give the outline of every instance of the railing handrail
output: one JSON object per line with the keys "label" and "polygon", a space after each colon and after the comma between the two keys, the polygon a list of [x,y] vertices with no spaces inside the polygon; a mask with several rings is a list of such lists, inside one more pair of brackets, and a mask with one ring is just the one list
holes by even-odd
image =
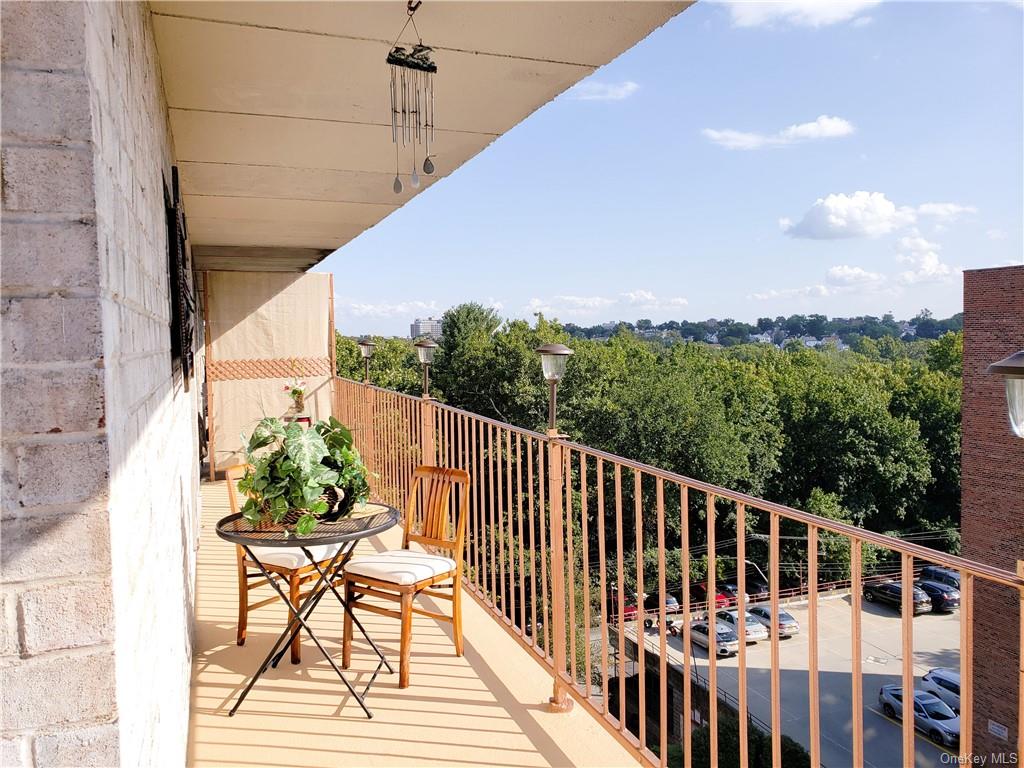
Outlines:
{"label": "railing handrail", "polygon": [[973,561],[890,536],[802,511],[791,507],[712,484],[574,442],[560,440],[565,447],[583,454],[613,462],[663,480],[679,484],[719,498],[727,499],[757,510],[776,513],[787,519],[793,520],[854,539],[906,554],[959,571],[964,571],[1016,589],[1024,588],[1024,580],[1015,573],[998,567]]}
{"label": "railing handrail", "polygon": [[[961,574],[960,666],[963,691],[961,757],[971,755],[974,718],[972,630],[975,578],[1016,589],[1021,596],[1024,623],[1024,569],[1016,573],[739,492],[580,444],[552,431],[542,434],[428,399],[340,378],[334,380],[334,404],[340,415],[359,427],[374,490],[396,504],[408,496],[411,472],[421,463],[466,467],[474,478],[475,493],[460,514],[469,514],[464,586],[552,675],[551,709],[562,712],[575,701],[588,709],[632,753],[648,765],[664,765],[667,746],[667,641],[675,619],[700,609],[717,611],[716,568],[709,567],[706,587],[711,599],[699,604],[690,599],[691,536],[706,526],[707,557],[746,562],[746,509],[768,521],[769,606],[774,614],[787,596],[802,595],[804,585],[781,590],[782,566],[779,525],[784,518],[806,527],[809,745],[812,762],[820,763],[822,747],[818,655],[818,602],[825,592],[849,588],[851,713],[854,763],[864,762],[863,591],[875,581],[914,582],[916,566],[932,562]],[[657,618],[660,730],[658,745],[647,739],[646,675],[640,675],[635,701],[627,710],[624,675],[618,678],[618,712],[609,708],[609,651],[623,658],[626,624],[634,624],[642,634],[646,618]],[[773,766],[782,765],[779,632],[770,632],[771,749]],[[819,542],[826,539],[822,531],[849,543],[849,579],[819,583]],[[736,544],[736,558],[719,555],[715,535],[718,498],[735,503],[736,538],[720,542]],[[863,565],[865,543],[899,556],[900,572],[873,572]],[[900,602],[902,647],[913,647],[913,591],[904,588]],[[672,610],[662,597],[656,610],[644,607],[645,585],[663,596],[682,577],[682,605]],[[746,748],[749,709],[746,675],[738,676],[741,749]],[[719,684],[714,653],[709,656],[707,687],[715,699],[731,697]],[[903,762],[912,762],[915,740],[912,717],[903,723]],[[666,551],[680,548],[679,574],[667,580]],[[691,710],[689,654],[684,654],[683,708]],[[693,732],[687,719],[681,736],[684,758],[692,759]],[[913,688],[912,653],[903,656],[903,688]],[[592,658],[587,638],[594,629],[600,629],[600,659]],[[717,706],[710,706],[708,728],[711,744],[717,744]],[[647,552],[657,553],[657,587],[647,564]],[[638,665],[646,670],[647,638],[638,644]],[[591,700],[592,675],[601,679],[601,700]],[[738,589],[745,589],[745,568],[736,569]],[[669,517],[679,515],[678,530],[666,532]],[[745,669],[746,643],[739,643],[739,665]],[[627,612],[626,591],[634,590],[633,607]],[[618,634],[618,651],[611,647],[613,632]],[[688,638],[688,622],[683,622],[684,644]],[[597,583],[592,580],[591,564],[596,565]],[[1024,752],[1023,731],[1016,739]]]}
{"label": "railing handrail", "polygon": [[[697,491],[745,505],[752,509],[776,513],[787,519],[901,553],[958,571],[963,571],[1015,589],[1024,588],[1024,579],[1014,572],[984,563],[974,561],[853,525],[833,520],[690,477],[562,438],[552,437],[433,400],[428,400],[434,407],[478,420],[486,424],[542,441],[559,443],[566,449],[614,463]],[[373,390],[419,402],[425,399],[341,377],[336,377],[344,381],[368,387]]]}

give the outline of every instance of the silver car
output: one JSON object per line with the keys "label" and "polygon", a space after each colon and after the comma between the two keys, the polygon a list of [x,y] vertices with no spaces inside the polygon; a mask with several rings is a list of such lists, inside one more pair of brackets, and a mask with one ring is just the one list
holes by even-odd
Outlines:
{"label": "silver car", "polygon": [[922,677],[921,688],[940,699],[956,712],[959,713],[960,707],[960,674],[958,670],[947,668],[937,668],[931,670]]}
{"label": "silver car", "polygon": [[[939,698],[925,691],[914,690],[914,725],[917,730],[927,735],[930,739],[943,746],[954,747],[959,744],[960,732],[960,720],[957,714]],[[894,684],[882,686],[879,692],[879,703],[887,717],[902,719],[903,707],[901,686]]]}
{"label": "silver car", "polygon": [[[726,626],[716,623],[716,656],[729,656],[738,653],[739,645],[737,634]],[[705,648],[709,648],[710,644],[707,621],[691,622],[690,633],[692,642]]]}
{"label": "silver car", "polygon": [[744,626],[742,631],[739,627],[740,621],[737,609],[718,611],[716,615],[718,621],[724,624],[734,631],[738,636],[742,633],[747,643],[751,643],[769,638],[767,628],[747,610],[745,614]]}
{"label": "silver car", "polygon": [[[790,614],[780,608],[778,614],[778,628],[780,637],[791,637],[800,633],[800,626],[796,619]],[[750,608],[749,613],[770,631],[773,625],[771,618],[770,606],[766,605],[759,605]]]}

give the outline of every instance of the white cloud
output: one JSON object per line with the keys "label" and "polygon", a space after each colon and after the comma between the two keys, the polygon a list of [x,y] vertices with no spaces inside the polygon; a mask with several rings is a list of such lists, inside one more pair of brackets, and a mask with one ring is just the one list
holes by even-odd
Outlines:
{"label": "white cloud", "polygon": [[591,81],[584,81],[571,88],[568,93],[570,97],[577,100],[594,101],[616,101],[628,98],[638,91],[640,87],[636,82],[627,80],[619,83],[607,83]]}
{"label": "white cloud", "polygon": [[897,242],[898,251],[897,260],[909,264],[911,269],[901,272],[898,276],[898,280],[904,284],[911,284],[935,282],[946,282],[961,271],[943,262],[938,254],[942,247],[918,235],[913,235],[906,237],[901,237]]}
{"label": "white cloud", "polygon": [[806,27],[821,27],[857,19],[860,13],[877,5],[881,0],[785,0],[779,1],[723,0],[724,4],[728,7],[733,25],[739,27],[752,27],[777,24],[787,24]]}
{"label": "white cloud", "polygon": [[492,309],[499,312],[504,308],[504,303],[490,296],[487,301],[487,306]]}
{"label": "white cloud", "polygon": [[856,131],[854,125],[843,118],[825,115],[820,115],[814,121],[791,125],[773,134],[763,134],[751,132],[743,132],[731,129],[703,129],[702,134],[712,142],[727,149],[744,150],[752,150],[770,147],[780,147],[808,141],[848,136]]}
{"label": "white cloud", "polygon": [[839,265],[831,268],[826,272],[827,281],[833,285],[842,286],[853,286],[862,287],[880,284],[885,281],[885,276],[879,273],[871,272],[859,267],[844,265]]}
{"label": "white cloud", "polygon": [[341,312],[357,317],[376,317],[385,318],[406,315],[412,316],[421,313],[435,313],[439,311],[436,301],[425,302],[421,301],[411,301],[395,303],[379,303],[379,304],[339,301],[337,305]]}
{"label": "white cloud", "polygon": [[955,219],[962,214],[969,213],[977,213],[977,208],[973,206],[966,206],[954,203],[925,203],[918,206],[917,213],[924,216],[931,216],[945,220]]}
{"label": "white cloud", "polygon": [[750,298],[758,300],[780,299],[784,299],[808,297],[826,297],[832,295],[833,291],[829,287],[822,284],[816,284],[797,288],[783,289],[769,289],[768,291],[751,294]]}
{"label": "white cloud", "polygon": [[842,294],[867,294],[886,290],[887,278],[883,274],[869,271],[857,266],[837,265],[827,270],[825,282],[787,289],[773,289],[753,294],[749,297],[758,300],[829,297]]}
{"label": "white cloud", "polygon": [[545,299],[533,297],[523,309],[528,313],[542,312],[547,315],[566,316],[575,316],[594,315],[613,306],[626,307],[636,310],[663,310],[676,309],[688,305],[688,300],[682,297],[661,298],[649,290],[637,289],[622,293],[617,297],[558,295]]}
{"label": "white cloud", "polygon": [[571,316],[591,314],[599,310],[609,307],[618,301],[614,298],[595,296],[584,297],[569,295],[557,295],[549,299],[531,298],[524,310],[529,314],[540,312],[549,315],[564,315]]}
{"label": "white cloud", "polygon": [[874,19],[870,16],[859,16],[854,19],[851,24],[855,27],[860,28],[865,27],[873,23]]}
{"label": "white cloud", "polygon": [[986,236],[991,240],[995,241],[999,240],[1003,240],[1007,238],[1007,233],[1002,230],[997,228],[993,228],[986,231]]}
{"label": "white cloud", "polygon": [[821,239],[834,239],[864,237],[874,237],[890,233],[915,222],[914,210],[904,207],[898,207],[881,192],[856,191],[851,196],[841,193],[829,195],[816,201],[799,222],[795,223],[788,219],[780,219],[780,226],[785,233],[796,238]]}
{"label": "white cloud", "polygon": [[656,310],[683,307],[688,305],[688,300],[682,297],[673,297],[665,299],[659,298],[652,291],[641,289],[625,292],[622,295],[630,306],[640,309]]}

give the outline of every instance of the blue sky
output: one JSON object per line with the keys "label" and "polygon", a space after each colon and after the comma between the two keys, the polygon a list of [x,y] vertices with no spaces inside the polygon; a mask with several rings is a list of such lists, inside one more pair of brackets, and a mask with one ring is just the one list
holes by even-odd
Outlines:
{"label": "blue sky", "polygon": [[[733,318],[743,320],[800,312],[912,316],[925,306],[941,317],[962,310],[962,269],[1022,263],[1024,194],[1024,13],[1013,3],[837,2],[825,4],[797,1],[778,4],[697,3],[569,92],[551,102],[454,173],[325,260],[318,269],[335,272],[337,327],[344,333],[408,334],[408,322],[470,299],[495,306],[506,317],[530,317],[534,311],[583,325],[609,320]],[[375,265],[368,280],[350,265]]]}

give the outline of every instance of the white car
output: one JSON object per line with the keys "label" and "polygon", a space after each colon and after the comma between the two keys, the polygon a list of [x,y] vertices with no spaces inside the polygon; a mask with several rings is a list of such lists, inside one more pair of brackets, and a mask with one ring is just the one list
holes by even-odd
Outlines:
{"label": "white car", "polygon": [[[779,638],[790,637],[800,633],[800,625],[792,615],[780,608],[778,614]],[[759,605],[750,608],[749,613],[762,624],[770,630],[772,625],[770,607],[769,605]]]}
{"label": "white car", "polygon": [[[928,735],[931,740],[946,747],[955,747],[959,744],[960,732],[960,718],[949,706],[932,694],[916,689],[913,694],[914,726],[917,730]],[[903,711],[903,700],[901,686],[894,684],[881,686],[879,694],[879,702],[886,716],[895,719],[902,719]]]}
{"label": "white car", "polygon": [[748,611],[745,612],[744,628],[741,632],[738,609],[719,610],[716,615],[717,621],[730,628],[739,636],[744,637],[747,643],[768,639],[769,635],[766,627]]}
{"label": "white car", "polygon": [[[716,656],[730,656],[738,652],[738,639],[735,633],[728,627],[717,622],[715,626],[716,638]],[[691,642],[709,650],[710,644],[707,621],[697,621],[690,624],[690,634]]]}
{"label": "white car", "polygon": [[960,709],[960,674],[958,670],[947,668],[934,668],[922,677],[921,689],[928,692],[940,699],[948,706],[958,713]]}

